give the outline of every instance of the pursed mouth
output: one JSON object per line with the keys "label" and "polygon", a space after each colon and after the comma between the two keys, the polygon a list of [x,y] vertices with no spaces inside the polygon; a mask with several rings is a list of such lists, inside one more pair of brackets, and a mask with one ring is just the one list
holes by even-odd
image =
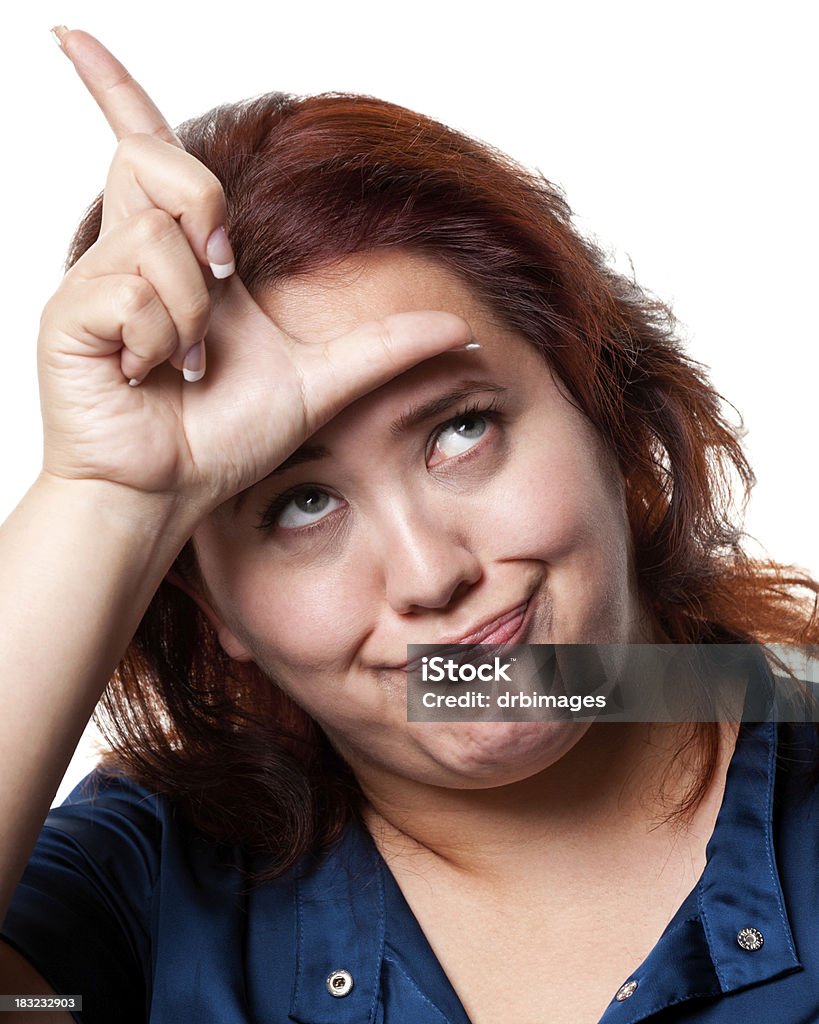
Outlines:
{"label": "pursed mouth", "polygon": [[455,640],[447,640],[443,643],[452,644],[471,644],[504,642],[504,639],[495,639],[503,635],[514,633],[517,627],[516,622],[525,616],[530,599],[527,600],[508,612],[470,634]]}
{"label": "pursed mouth", "polygon": [[[531,596],[525,601],[478,628],[456,639],[443,639],[436,644],[418,645],[428,647],[435,646],[437,654],[446,653],[446,648],[451,648],[453,654],[458,653],[458,648],[464,645],[508,644],[516,642],[527,627],[531,602]],[[409,673],[420,669],[422,658],[427,656],[422,654],[399,665],[390,667]],[[460,659],[467,660],[463,655],[461,651]]]}

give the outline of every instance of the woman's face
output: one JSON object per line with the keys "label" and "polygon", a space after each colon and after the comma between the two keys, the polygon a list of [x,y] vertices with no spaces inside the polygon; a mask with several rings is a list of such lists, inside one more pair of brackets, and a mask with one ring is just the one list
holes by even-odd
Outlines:
{"label": "woman's face", "polygon": [[316,719],[356,772],[377,771],[438,785],[466,788],[501,785],[530,776],[554,763],[581,738],[586,723],[408,723],[405,664],[408,644],[452,642],[509,613],[514,643],[646,641],[636,596],[621,479],[587,419],[566,400],[539,353],[519,334],[503,326],[462,281],[430,258],[392,252],[351,259],[331,274],[315,273],[269,290],[260,303],[279,325],[305,343],[320,342],[390,313],[429,309],[453,312],[468,320],[481,349],[437,355],[355,402],[309,439],[323,454],[285,467],[215,511],[193,538],[221,641],[231,656],[252,659]]}

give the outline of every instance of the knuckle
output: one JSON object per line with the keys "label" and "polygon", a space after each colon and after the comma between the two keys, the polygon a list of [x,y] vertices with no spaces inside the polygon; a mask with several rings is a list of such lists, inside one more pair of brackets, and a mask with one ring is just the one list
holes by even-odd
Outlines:
{"label": "knuckle", "polygon": [[197,176],[197,180],[191,183],[191,187],[189,195],[191,202],[196,205],[210,208],[224,204],[224,192],[221,184],[218,179],[207,170],[202,168],[206,172]]}
{"label": "knuckle", "polygon": [[112,168],[117,167],[124,164],[127,165],[131,163],[134,145],[131,136],[126,136],[117,142],[111,162]]}
{"label": "knuckle", "polygon": [[170,329],[152,336],[152,356],[156,359],[164,360],[169,358],[177,349],[179,342],[178,335]]}
{"label": "knuckle", "polygon": [[140,152],[143,148],[145,135],[134,133],[125,136],[119,140],[115,149],[112,164],[124,164],[130,166],[138,160]]}
{"label": "knuckle", "polygon": [[167,211],[157,208],[150,208],[135,214],[133,218],[135,230],[142,244],[154,244],[163,240],[168,234],[177,230],[177,224],[173,217]]}
{"label": "knuckle", "polygon": [[134,276],[118,283],[117,290],[117,306],[125,317],[132,318],[142,313],[152,305],[156,297],[153,287],[145,279]]}
{"label": "knuckle", "polygon": [[176,349],[177,343],[175,337],[171,340],[170,336],[153,334],[148,337],[143,335],[127,336],[126,341],[126,347],[130,361],[138,360],[144,363],[146,370],[168,359]]}
{"label": "knuckle", "polygon": [[119,88],[130,84],[134,84],[134,80],[128,69],[122,68],[114,79],[108,82],[104,87],[104,92],[113,92]]}
{"label": "knuckle", "polygon": [[178,337],[169,324],[161,320],[158,324],[152,324],[149,330],[144,329],[144,325],[137,327],[133,325],[123,331],[123,338],[130,353],[134,356],[155,364],[164,360],[171,356],[178,346]]}
{"label": "knuckle", "polygon": [[392,361],[395,354],[395,340],[390,325],[391,318],[388,316],[372,322],[372,333],[374,338]]}
{"label": "knuckle", "polygon": [[57,289],[45,302],[40,315],[40,328],[56,325],[71,318],[77,309],[85,300],[85,282],[81,279],[75,277],[69,272],[63,279]]}
{"label": "knuckle", "polygon": [[178,312],[178,315],[181,321],[192,326],[198,326],[209,317],[211,306],[209,294],[206,289],[201,293],[198,292],[190,297]]}

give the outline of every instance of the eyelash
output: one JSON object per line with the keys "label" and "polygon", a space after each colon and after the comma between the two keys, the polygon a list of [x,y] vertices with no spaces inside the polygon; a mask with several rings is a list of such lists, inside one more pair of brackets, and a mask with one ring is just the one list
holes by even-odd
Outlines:
{"label": "eyelash", "polygon": [[[482,403],[476,400],[471,401],[465,405],[454,415],[435,429],[429,440],[425,453],[426,459],[430,455],[438,439],[445,429],[465,418],[472,416],[484,418],[490,423],[496,423],[500,421],[501,416],[498,399],[495,397],[487,402]],[[452,457],[451,461],[467,457],[473,451],[480,447],[480,443],[461,455]]]}
{"label": "eyelash", "polygon": [[[485,419],[490,423],[499,423],[502,417],[497,397],[485,403],[473,401],[465,405],[450,418],[434,429],[425,450],[425,457],[428,458],[437,440],[444,430],[463,419],[472,416],[478,416]],[[308,489],[324,490],[318,486],[301,484],[283,493],[272,500],[258,515],[260,521],[255,528],[262,530],[268,530],[276,527],[276,519],[293,497]],[[324,527],[326,520],[332,518],[332,512],[312,525],[291,528],[287,530],[288,534],[301,536]],[[444,460],[450,462],[468,457],[481,445],[479,444],[460,455]]]}

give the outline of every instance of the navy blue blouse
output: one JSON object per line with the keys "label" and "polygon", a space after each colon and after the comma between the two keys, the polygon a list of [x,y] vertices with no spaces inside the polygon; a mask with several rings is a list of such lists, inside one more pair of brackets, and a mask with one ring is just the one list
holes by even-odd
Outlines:
{"label": "navy blue blouse", "polygon": [[[351,826],[327,855],[307,857],[281,879],[253,887],[245,883],[238,867],[259,867],[237,847],[216,846],[176,815],[167,802],[125,779],[91,774],[49,815],[0,933],[35,965],[57,993],[82,994],[85,1008],[74,1019],[93,1024],[117,1019],[124,1024],[196,1021],[235,1024],[294,1021],[308,1024],[469,1024],[464,1010],[392,876],[363,827]],[[710,1024],[756,1021],[789,1024],[819,1020],[819,799],[810,772],[819,752],[812,725],[744,724],[728,774],[722,807],[708,848],[706,870],[646,959],[612,999],[601,1020],[606,1024],[683,1021]],[[332,971],[343,971],[334,995],[327,981]]]}

